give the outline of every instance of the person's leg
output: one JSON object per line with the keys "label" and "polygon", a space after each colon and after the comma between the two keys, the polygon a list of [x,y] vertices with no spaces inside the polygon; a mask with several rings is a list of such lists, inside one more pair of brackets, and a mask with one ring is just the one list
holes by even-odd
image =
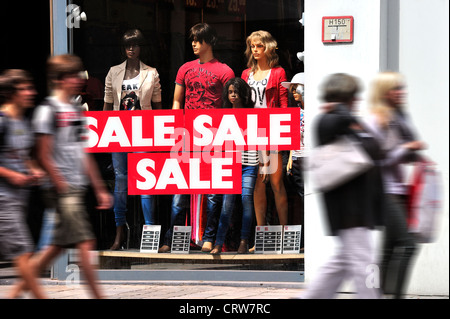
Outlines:
{"label": "person's leg", "polygon": [[223,245],[225,241],[226,235],[230,225],[230,220],[232,215],[235,202],[236,196],[235,194],[227,194],[223,196],[223,200],[222,205],[217,232],[214,249],[210,252],[213,254],[217,254],[221,252]]}
{"label": "person's leg", "polygon": [[417,251],[417,244],[413,235],[408,231],[407,216],[407,198],[404,196],[394,196],[391,196],[393,207],[393,215],[396,220],[395,235],[395,239],[396,247],[394,251],[395,258],[398,260],[398,267],[397,278],[393,280],[395,284],[394,292],[394,298],[398,299],[403,298],[406,290],[413,260]]}
{"label": "person's leg", "polygon": [[156,223],[155,208],[155,200],[156,200],[155,196],[151,195],[142,195],[140,196],[141,200],[141,205],[143,213],[145,226],[146,225],[155,225]]}
{"label": "person's leg", "polygon": [[30,265],[30,260],[34,247],[29,229],[26,222],[25,215],[26,204],[24,198],[27,198],[28,193],[19,189],[14,193],[0,193],[0,260],[12,260],[16,270],[22,280],[20,284],[14,286],[8,294],[9,299],[18,297],[21,291],[25,288],[32,291],[36,298],[45,298],[45,294],[37,282],[37,273]]}
{"label": "person's leg", "polygon": [[[38,274],[35,268],[31,266],[30,261],[31,261],[32,253],[27,253],[20,256],[15,259],[15,264],[22,279],[23,279],[23,283],[26,288],[31,291],[36,298],[45,300],[46,296],[42,288],[38,282]],[[17,291],[15,287],[11,293],[13,298],[18,295],[21,289]]]}
{"label": "person's leg", "polygon": [[302,157],[293,157],[292,162],[292,167],[291,171],[293,184],[295,186],[295,190],[302,200],[304,199],[304,188],[303,171],[302,167],[303,159]]}
{"label": "person's leg", "polygon": [[165,235],[163,245],[159,250],[159,252],[169,252],[172,243],[173,229],[174,226],[181,226],[185,225],[186,217],[186,211],[189,207],[189,203],[190,195],[177,194],[173,196],[171,208],[171,217],[170,226]]}
{"label": "person's leg", "polygon": [[52,232],[54,227],[55,213],[55,209],[54,207],[50,208],[46,207],[44,211],[43,216],[43,222],[42,224],[40,236],[37,245],[36,250],[40,250],[44,248],[49,245],[50,245],[52,238]]}
{"label": "person's leg", "polygon": [[242,175],[242,196],[241,194],[243,208],[242,217],[241,235],[240,237],[241,241],[238,249],[238,253],[248,253],[248,243],[250,236],[251,232],[251,228],[253,224],[253,216],[255,215],[254,202],[254,189],[258,173],[258,166],[243,166]]}
{"label": "person's leg", "polygon": [[95,246],[95,240],[89,240],[80,243],[76,246],[79,252],[80,258],[80,264],[81,266],[88,284],[92,291],[94,298],[98,299],[102,299],[103,295],[99,286],[97,282],[97,276],[96,272],[95,267],[91,262],[91,252]]}
{"label": "person's leg", "polygon": [[124,238],[124,227],[126,223],[127,205],[128,187],[127,164],[127,153],[112,153],[112,161],[114,168],[115,177],[114,200],[114,210],[116,226],[116,236],[113,244],[110,249],[115,250],[120,249],[120,247]]}
{"label": "person's leg", "polygon": [[[345,247],[345,257],[348,262],[348,266],[347,267],[351,277],[353,278],[358,299],[378,299],[380,295],[378,271],[375,270],[379,267],[375,263],[376,256],[373,247],[373,240],[371,230],[361,227],[354,228],[351,228],[345,231],[342,236]],[[371,268],[375,271],[370,272]]]}
{"label": "person's leg", "polygon": [[[40,273],[61,253],[62,249],[61,247],[51,245],[48,246],[42,251],[40,253],[33,256],[28,260],[26,267],[30,268],[30,269],[37,278]],[[22,291],[27,291],[32,289],[29,284],[26,280],[21,280],[12,290],[9,295],[10,298],[17,298]]]}
{"label": "person's leg", "polygon": [[275,203],[278,214],[279,220],[280,225],[288,225],[288,200],[287,195],[284,184],[283,178],[284,174],[282,162],[282,155],[280,151],[276,153],[270,153],[270,163],[271,167],[276,167],[270,175],[270,181],[271,185],[274,195]]}
{"label": "person's leg", "polygon": [[213,243],[215,239],[217,232],[218,223],[219,217],[221,213],[222,205],[223,195],[219,194],[207,194],[207,222],[204,233],[202,238],[203,240],[202,252],[210,252],[213,248]]}
{"label": "person's leg", "polygon": [[266,185],[263,181],[263,179],[259,173],[258,174],[255,184],[254,191],[254,205],[256,220],[258,226],[262,226],[266,225],[266,214],[267,208],[266,189]]}
{"label": "person's leg", "polygon": [[342,239],[342,234],[340,231],[338,237],[340,240],[340,245],[330,259],[318,269],[317,274],[300,296],[301,299],[330,299],[334,298],[336,292],[344,280],[347,276],[346,262],[344,256],[345,248]]}
{"label": "person's leg", "polygon": [[383,257],[381,266],[382,278],[382,286],[385,294],[394,294],[394,298],[402,298],[405,292],[409,275],[411,271],[411,264],[415,254],[417,246],[414,237],[409,233],[406,218],[406,207],[402,197],[389,194],[386,198],[387,207],[386,218],[385,232],[384,236],[385,240],[383,248]]}

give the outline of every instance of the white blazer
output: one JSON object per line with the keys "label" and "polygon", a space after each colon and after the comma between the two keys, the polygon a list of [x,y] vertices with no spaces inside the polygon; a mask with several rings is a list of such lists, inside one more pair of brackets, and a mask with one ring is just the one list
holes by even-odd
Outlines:
{"label": "white blazer", "polygon": [[[152,102],[156,103],[161,101],[161,88],[159,75],[156,69],[146,65],[142,62],[140,62],[140,72],[139,76],[140,80],[139,84],[140,90],[136,93],[139,98],[142,111],[143,110],[152,110]],[[113,110],[120,110],[120,105],[123,81],[124,79],[126,65],[126,61],[121,64],[111,67],[107,75],[105,82],[105,90],[104,103],[113,103]]]}

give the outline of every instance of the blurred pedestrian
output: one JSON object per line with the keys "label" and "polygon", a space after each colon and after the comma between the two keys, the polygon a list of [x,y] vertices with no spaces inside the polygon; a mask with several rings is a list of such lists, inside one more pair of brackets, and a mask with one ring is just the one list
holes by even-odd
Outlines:
{"label": "blurred pedestrian", "polygon": [[417,152],[426,148],[425,143],[417,138],[415,130],[406,111],[407,96],[405,80],[403,76],[396,72],[380,72],[373,81],[370,98],[370,114],[367,120],[367,125],[379,142],[383,152],[383,159],[381,164],[387,199],[387,205],[385,213],[385,224],[383,254],[381,265],[382,285],[384,294],[393,294],[395,298],[401,298],[405,293],[414,255],[417,248],[414,236],[408,232],[407,217],[407,189],[403,164],[420,160],[421,156]]}
{"label": "blurred pedestrian", "polygon": [[[29,192],[29,187],[37,184],[44,174],[31,159],[31,152],[34,142],[32,131],[29,123],[25,116],[25,112],[34,106],[34,100],[36,93],[31,76],[24,70],[6,70],[0,76],[0,97],[1,101],[0,118],[0,260],[13,260],[20,276],[36,298],[43,298],[44,294],[38,283],[36,274],[30,266],[30,261],[33,254],[34,246],[26,220],[26,215]],[[15,297],[14,290],[9,297]]]}
{"label": "blurred pedestrian", "polygon": [[[161,88],[159,74],[156,69],[145,64],[141,60],[141,51],[145,44],[145,39],[141,31],[137,29],[133,29],[125,32],[122,38],[123,51],[126,56],[126,60],[121,64],[111,67],[106,77],[105,84],[104,110],[126,111],[162,109],[161,94]],[[114,242],[110,248],[112,250],[117,250],[121,248],[125,238],[124,233],[124,226],[128,226],[126,218],[128,198],[128,167],[127,165],[128,153],[121,152],[111,153],[115,176],[114,199],[114,210],[116,226],[116,234]],[[141,204],[145,225],[152,225],[156,224],[155,203],[156,198],[152,195],[141,195]]]}
{"label": "blurred pedestrian", "polygon": [[53,261],[65,248],[74,248],[78,250],[82,270],[95,298],[102,298],[102,294],[96,282],[96,274],[94,266],[91,262],[91,252],[95,247],[96,240],[86,207],[85,197],[89,181],[96,196],[98,209],[109,209],[112,205],[112,198],[102,180],[93,157],[84,151],[86,136],[86,130],[81,105],[76,98],[80,93],[84,83],[82,61],[76,56],[67,54],[50,57],[47,63],[48,77],[53,92],[42,104],[38,106],[34,114],[33,125],[36,136],[37,160],[49,176],[49,182],[44,184],[46,205],[56,209],[56,217],[51,244],[43,250],[36,262],[37,271],[41,271]]}
{"label": "blurred pedestrian", "polygon": [[[367,285],[366,280],[368,276],[367,268],[374,265],[375,259],[375,254],[371,231],[380,221],[379,215],[381,210],[379,206],[383,195],[381,174],[375,165],[372,169],[333,189],[323,193],[324,203],[331,235],[336,236],[340,245],[334,255],[318,270],[318,274],[301,297],[305,299],[329,299],[333,297],[344,280],[349,279],[353,280],[358,298],[370,299],[379,298],[379,292],[375,285]],[[343,136],[359,141],[368,154],[375,160],[380,159],[380,151],[377,142],[365,132],[360,122],[353,114],[356,105],[357,95],[360,90],[359,80],[352,76],[345,74],[340,73],[331,75],[325,80],[322,90],[322,98],[326,103],[321,114],[315,122],[314,133],[319,145],[325,145]]]}

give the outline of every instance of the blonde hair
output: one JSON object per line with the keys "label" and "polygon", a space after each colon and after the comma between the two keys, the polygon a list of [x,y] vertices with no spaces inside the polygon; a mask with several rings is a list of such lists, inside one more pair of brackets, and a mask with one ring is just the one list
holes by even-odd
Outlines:
{"label": "blonde hair", "polygon": [[370,108],[371,112],[375,115],[382,126],[386,126],[389,122],[394,114],[394,108],[390,105],[386,99],[386,95],[392,90],[400,86],[403,86],[405,82],[403,75],[397,72],[387,71],[385,72],[381,72],[377,74],[372,83],[371,91],[369,99]]}
{"label": "blonde hair", "polygon": [[246,42],[247,46],[246,48],[245,55],[247,58],[247,66],[254,72],[256,71],[257,63],[253,56],[251,48],[251,43],[254,38],[259,39],[265,47],[265,54],[268,60],[269,66],[271,68],[277,67],[279,62],[279,57],[276,52],[277,46],[277,42],[273,36],[267,31],[259,30],[261,31],[256,31],[251,34],[247,38]]}

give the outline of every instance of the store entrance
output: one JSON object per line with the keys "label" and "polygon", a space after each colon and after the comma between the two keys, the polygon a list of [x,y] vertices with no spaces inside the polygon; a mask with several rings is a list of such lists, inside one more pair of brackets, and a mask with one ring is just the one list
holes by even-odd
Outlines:
{"label": "store entrance", "polygon": [[[270,0],[229,0],[197,1],[173,0],[141,0],[137,1],[119,0],[111,1],[91,0],[87,1],[77,0],[72,3],[79,6],[86,13],[87,21],[81,21],[78,28],[71,28],[70,50],[81,57],[89,74],[89,81],[84,97],[91,111],[102,110],[105,78],[110,67],[122,63],[125,58],[121,51],[120,39],[125,31],[135,27],[142,31],[147,43],[141,54],[141,61],[157,69],[160,76],[163,108],[171,109],[177,71],[182,64],[195,59],[187,34],[191,27],[200,22],[206,22],[215,28],[219,36],[219,43],[214,52],[218,59],[232,68],[236,75],[240,76],[246,65],[244,54],[246,36],[257,30],[268,30],[277,40],[281,66],[285,69],[289,80],[297,73],[303,71],[303,63],[297,59],[297,52],[303,52],[303,30],[299,21],[303,7],[303,0],[276,1]],[[260,257],[252,260],[252,254],[235,262],[216,259],[212,263],[204,261],[204,257],[198,257],[200,247],[195,242],[191,243],[191,258],[185,259],[158,256],[158,259],[133,255],[124,259],[124,255],[139,251],[144,221],[140,201],[137,196],[128,196],[128,209],[127,220],[129,227],[129,236],[123,250],[112,252],[108,251],[114,240],[116,230],[113,211],[99,212],[93,211],[92,216],[98,238],[98,247],[101,251],[102,266],[115,268],[144,267],[151,264],[153,268],[185,269],[224,268],[230,269],[299,271],[303,269],[300,255],[292,258],[278,258],[278,261],[266,262]],[[289,225],[303,225],[303,200],[289,184],[293,182],[286,173],[285,183],[289,199]],[[156,223],[161,226],[163,235],[169,227],[172,195],[157,195]],[[226,250],[231,254],[235,254],[239,243],[240,223],[240,207],[239,202],[233,215],[232,226],[227,234]],[[114,186],[114,175],[110,154],[95,154],[103,175],[112,192]],[[271,190],[267,187],[268,203],[267,224],[278,225],[278,219]],[[288,151],[284,157],[285,165],[289,156]],[[250,244],[254,245],[254,232]],[[187,224],[191,222],[188,217]]]}

